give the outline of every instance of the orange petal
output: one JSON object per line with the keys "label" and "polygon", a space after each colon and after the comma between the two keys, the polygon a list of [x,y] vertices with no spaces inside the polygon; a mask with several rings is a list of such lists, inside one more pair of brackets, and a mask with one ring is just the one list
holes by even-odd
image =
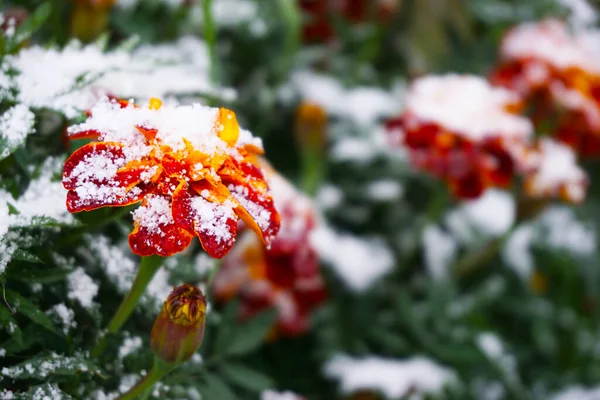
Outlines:
{"label": "orange petal", "polygon": [[147,256],[155,254],[165,257],[183,251],[190,243],[193,235],[181,227],[176,224],[171,216],[170,203],[170,198],[166,196],[152,195],[145,198],[143,205],[134,212],[134,221],[135,227],[133,231],[129,236],[129,245],[134,253],[143,256]]}
{"label": "orange petal", "polygon": [[205,197],[210,198],[207,188],[204,197],[193,191],[187,183],[183,180],[173,194],[172,213],[175,223],[186,230],[196,232],[205,251],[213,258],[221,258],[230,251],[234,244],[237,231],[237,224],[238,218],[234,211],[236,204],[232,202],[226,203],[208,201]]}
{"label": "orange petal", "polygon": [[238,139],[239,138],[240,128],[238,123],[234,112],[230,110],[224,108],[220,108],[219,111],[217,122],[215,126],[218,136],[230,146],[234,146]]}

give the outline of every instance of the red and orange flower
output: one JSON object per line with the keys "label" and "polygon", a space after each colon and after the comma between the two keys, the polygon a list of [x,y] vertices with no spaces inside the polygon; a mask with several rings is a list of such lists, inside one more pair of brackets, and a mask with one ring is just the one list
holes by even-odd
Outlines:
{"label": "red and orange flower", "polygon": [[272,175],[270,179],[276,204],[281,213],[282,221],[281,230],[270,247],[266,247],[252,235],[244,234],[236,248],[224,259],[222,267],[215,276],[212,289],[217,299],[223,303],[238,293],[242,301],[241,318],[247,318],[267,308],[274,307],[278,310],[278,322],[274,332],[284,335],[297,335],[307,331],[310,314],[314,308],[325,300],[326,294],[324,283],[320,273],[317,253],[309,244],[308,235],[315,225],[316,218],[310,201],[300,193],[280,176]]}
{"label": "red and orange flower", "polygon": [[125,206],[142,201],[142,205],[134,211],[134,230],[129,236],[129,243],[133,252],[142,256],[154,255],[167,256],[184,250],[197,235],[203,247],[210,256],[220,258],[230,251],[235,241],[239,218],[262,238],[264,244],[269,245],[279,230],[280,219],[261,168],[255,164],[256,156],[262,153],[262,145],[246,131],[241,130],[232,111],[207,107],[196,104],[189,106],[163,106],[160,100],[151,98],[148,107],[137,107],[132,103],[105,99],[95,106],[86,122],[69,128],[70,139],[89,138],[97,140],[76,150],[64,164],[63,185],[68,190],[67,207],[70,212],[87,211],[108,206]]}
{"label": "red and orange flower", "polygon": [[490,79],[494,84],[512,89],[520,93],[526,101],[534,123],[546,128],[550,125],[558,139],[570,145],[580,154],[588,157],[600,155],[600,62],[597,49],[600,45],[597,33],[586,31],[572,32],[567,25],[557,20],[546,20],[539,23],[524,24],[511,29],[504,37],[501,49],[501,64],[493,72]]}
{"label": "red and orange flower", "polygon": [[472,76],[449,75],[442,76],[429,76],[418,79],[412,85],[406,98],[406,107],[401,117],[388,121],[387,126],[391,144],[407,147],[412,164],[447,182],[453,194],[459,198],[470,199],[479,197],[490,186],[508,187],[520,166],[518,156],[527,144],[532,128],[528,120],[517,115],[521,102],[519,96],[507,90],[491,87],[484,79]]}

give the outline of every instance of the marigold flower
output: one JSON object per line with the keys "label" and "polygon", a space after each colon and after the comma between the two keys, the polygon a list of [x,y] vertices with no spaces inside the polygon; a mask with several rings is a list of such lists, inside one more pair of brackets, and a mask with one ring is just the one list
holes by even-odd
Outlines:
{"label": "marigold flower", "polygon": [[156,320],[152,329],[150,342],[152,350],[157,357],[169,364],[176,364],[186,361],[192,357],[201,344],[204,336],[204,331],[206,311],[206,300],[200,289],[188,284],[175,287],[164,303],[161,311]]}
{"label": "marigold flower", "polygon": [[310,231],[314,228],[316,218],[310,201],[279,175],[270,175],[274,198],[282,218],[281,230],[268,249],[252,235],[244,235],[234,250],[224,259],[222,267],[215,276],[212,289],[217,299],[222,302],[239,293],[242,300],[241,318],[247,318],[260,311],[275,306],[279,314],[276,332],[285,335],[298,335],[308,330],[308,319],[312,310],[325,299],[326,294],[323,280],[319,272],[318,258],[315,250],[310,246],[308,238]]}
{"label": "marigold flower", "polygon": [[524,182],[524,188],[527,195],[536,198],[550,198],[559,197],[565,201],[573,203],[581,203],[585,198],[588,181],[586,173],[578,166],[575,153],[567,146],[548,138],[539,141],[529,152],[527,158]]}
{"label": "marigold flower", "polygon": [[399,118],[387,121],[390,143],[407,147],[412,162],[416,167],[427,171],[447,182],[455,196],[462,198],[477,198],[490,186],[506,187],[510,185],[521,161],[516,156],[521,153],[532,131],[529,121],[515,114],[521,105],[520,98],[516,94],[504,89],[492,87],[480,77],[449,74],[444,76],[429,76],[415,80],[408,93],[405,111]]}
{"label": "marigold flower", "polygon": [[600,155],[600,63],[598,59],[598,49],[600,45],[597,32],[583,31],[573,32],[562,22],[550,19],[537,23],[531,23],[520,25],[510,30],[503,39],[501,50],[502,63],[492,74],[490,79],[495,84],[516,90],[525,98],[535,123],[555,123],[557,138],[573,147],[583,156],[593,156]]}
{"label": "marigold flower", "polygon": [[189,106],[165,106],[157,99],[151,99],[148,107],[138,107],[131,103],[110,101],[106,99],[91,109],[91,116],[86,122],[69,128],[70,138],[92,138],[97,140],[76,150],[64,164],[63,184],[67,191],[67,207],[70,212],[87,211],[106,206],[124,206],[142,201],[142,206],[134,211],[134,230],[129,236],[129,243],[133,252],[142,256],[153,255],[168,256],[183,250],[189,245],[194,236],[198,236],[203,247],[210,256],[220,259],[231,249],[235,241],[239,217],[269,245],[279,229],[279,218],[262,171],[254,162],[256,156],[262,152],[262,144],[246,131],[240,130],[233,111],[206,107],[196,104]]}

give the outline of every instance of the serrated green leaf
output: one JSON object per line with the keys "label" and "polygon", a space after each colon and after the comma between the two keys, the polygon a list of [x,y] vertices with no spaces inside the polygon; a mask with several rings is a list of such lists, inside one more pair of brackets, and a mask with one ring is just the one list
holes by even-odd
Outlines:
{"label": "serrated green leaf", "polygon": [[10,290],[6,290],[6,298],[11,306],[35,323],[40,325],[53,332],[56,332],[56,328],[48,316],[43,313],[35,304],[15,291]]}
{"label": "serrated green leaf", "polygon": [[73,376],[81,373],[96,374],[100,374],[100,370],[91,362],[80,355],[70,357],[51,353],[53,354],[31,358],[21,363],[8,368],[3,369],[3,375],[14,380],[29,379],[36,379],[41,380],[45,379],[49,376]]}
{"label": "serrated green leaf", "polygon": [[45,262],[35,255],[25,250],[21,249],[16,249],[12,256],[12,259],[28,262],[33,263],[38,263],[45,264],[43,263]]}
{"label": "serrated green leaf", "polygon": [[273,379],[262,373],[238,363],[225,363],[220,366],[219,370],[226,379],[233,384],[245,389],[258,393],[266,389],[275,387],[276,385]]}
{"label": "serrated green leaf", "polygon": [[209,399],[230,400],[236,400],[237,396],[220,377],[214,374],[206,372],[203,377],[204,379],[204,385],[202,391],[203,398]]}
{"label": "serrated green leaf", "polygon": [[15,41],[15,46],[17,47],[24,41],[30,38],[35,32],[41,28],[50,16],[52,9],[50,2],[44,2],[33,11],[28,18],[19,25],[16,30],[14,35]]}
{"label": "serrated green leaf", "polygon": [[26,393],[15,393],[13,399],[18,400],[28,400],[51,399],[69,400],[73,398],[59,389],[58,385],[51,383],[47,383],[42,385],[34,386]]}
{"label": "serrated green leaf", "polygon": [[274,325],[276,318],[276,310],[268,310],[257,315],[240,326],[238,326],[232,339],[225,349],[225,355],[242,355],[251,352],[259,347],[263,343],[268,332]]}
{"label": "serrated green leaf", "polygon": [[12,338],[16,342],[21,346],[23,342],[22,333],[16,321],[7,307],[3,305],[0,305],[0,327],[8,333]]}

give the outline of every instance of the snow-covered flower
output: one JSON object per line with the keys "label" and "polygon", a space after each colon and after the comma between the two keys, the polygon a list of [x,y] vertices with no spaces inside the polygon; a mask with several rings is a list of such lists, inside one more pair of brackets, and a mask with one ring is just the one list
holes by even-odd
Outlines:
{"label": "snow-covered flower", "polygon": [[317,253],[308,240],[308,236],[315,226],[316,218],[312,203],[281,176],[271,173],[269,177],[274,199],[281,216],[281,230],[268,248],[248,232],[243,235],[234,250],[226,257],[213,282],[213,290],[218,299],[225,301],[238,292],[242,300],[241,318],[245,318],[274,305],[278,311],[277,332],[284,335],[298,335],[308,330],[308,319],[313,309],[325,299],[326,294],[323,280],[320,274]]}
{"label": "snow-covered flower", "polygon": [[568,147],[547,137],[537,142],[536,146],[529,153],[529,167],[525,174],[524,188],[527,194],[532,197],[559,197],[565,201],[575,203],[581,203],[585,198],[588,181],[586,173],[578,166],[576,154]]}
{"label": "snow-covered flower", "polygon": [[194,236],[198,236],[203,247],[211,257],[222,258],[234,245],[239,217],[262,238],[265,244],[269,244],[279,229],[279,217],[262,171],[252,159],[263,150],[248,132],[240,130],[233,111],[207,107],[196,104],[189,106],[163,106],[159,99],[151,99],[148,106],[142,108],[126,102],[102,101],[91,110],[91,116],[86,122],[69,128],[70,138],[91,138],[97,140],[76,150],[64,164],[63,184],[67,191],[67,209],[72,212],[86,211],[108,206],[124,206],[142,201],[142,205],[134,213],[134,229],[129,238],[130,247],[135,254],[168,256],[187,248]]}
{"label": "snow-covered flower", "polygon": [[462,198],[477,198],[490,186],[506,187],[510,185],[518,167],[519,161],[516,156],[526,144],[532,131],[532,127],[528,120],[519,116],[517,112],[521,106],[521,100],[517,94],[507,90],[493,87],[480,77],[465,75],[448,74],[443,76],[428,76],[415,80],[407,95],[405,109],[400,117],[390,120],[387,125],[391,143],[408,147],[412,164],[429,172],[447,182],[455,196]]}
{"label": "snow-covered flower", "polygon": [[530,105],[534,122],[539,123],[556,120],[556,135],[558,139],[570,145],[584,156],[593,156],[600,155],[600,58],[598,50],[600,46],[600,31],[584,30],[572,31],[561,21],[550,19],[537,23],[528,23],[517,26],[509,31],[503,39],[501,50],[502,61],[498,68],[492,73],[491,80],[494,84],[510,88],[520,93]]}

